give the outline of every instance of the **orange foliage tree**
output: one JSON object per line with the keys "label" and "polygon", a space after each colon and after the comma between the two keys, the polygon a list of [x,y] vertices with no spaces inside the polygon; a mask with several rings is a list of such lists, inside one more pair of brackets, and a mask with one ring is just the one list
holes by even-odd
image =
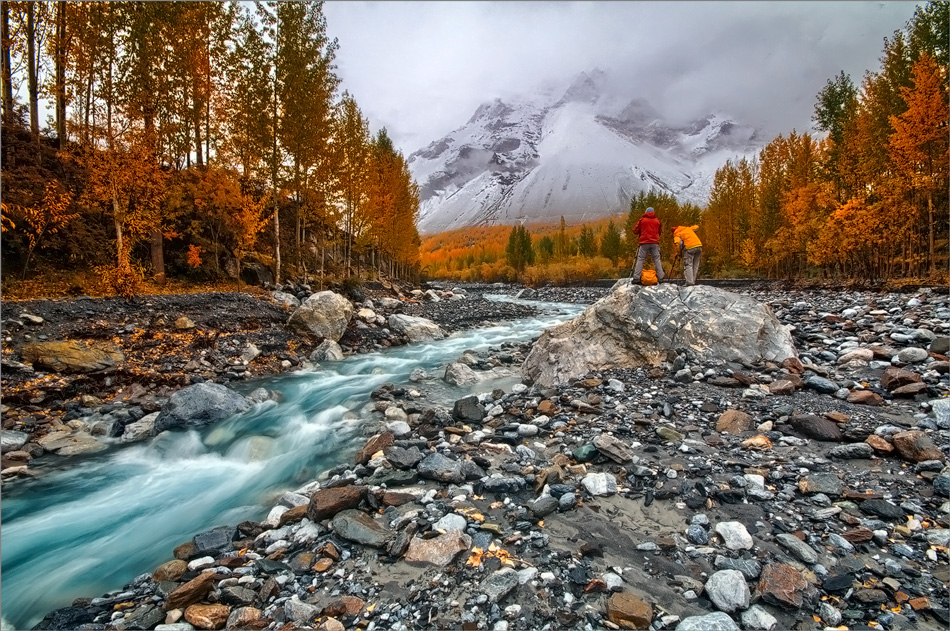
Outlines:
{"label": "orange foliage tree", "polygon": [[[70,192],[63,190],[59,183],[51,181],[47,183],[42,201],[29,207],[11,205],[2,207],[6,214],[11,214],[20,220],[19,224],[24,231],[28,241],[28,250],[22,274],[26,278],[29,263],[35,250],[45,235],[57,233],[80,215],[72,209],[72,196]],[[8,217],[4,217],[4,230],[16,228],[15,223]]]}

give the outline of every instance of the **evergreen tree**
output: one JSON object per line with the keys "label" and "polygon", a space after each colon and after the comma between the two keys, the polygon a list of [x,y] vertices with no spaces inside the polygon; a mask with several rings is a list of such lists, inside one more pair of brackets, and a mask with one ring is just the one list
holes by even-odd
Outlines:
{"label": "evergreen tree", "polygon": [[598,250],[597,247],[596,238],[593,229],[585,224],[582,227],[581,232],[578,238],[578,248],[580,255],[589,258],[596,256]]}
{"label": "evergreen tree", "polygon": [[623,252],[623,245],[621,236],[619,231],[612,220],[608,222],[601,243],[601,254],[612,261],[613,265],[617,265],[619,258]]}
{"label": "evergreen tree", "polygon": [[508,244],[506,248],[506,263],[520,273],[523,271],[527,265],[533,264],[534,258],[531,239],[530,235],[524,226],[519,225],[513,227],[509,237]]}

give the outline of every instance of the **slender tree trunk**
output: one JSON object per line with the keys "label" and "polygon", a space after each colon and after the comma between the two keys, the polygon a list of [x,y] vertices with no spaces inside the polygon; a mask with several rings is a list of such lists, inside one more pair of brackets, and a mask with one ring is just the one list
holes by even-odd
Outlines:
{"label": "slender tree trunk", "polygon": [[274,272],[275,284],[279,284],[280,280],[281,265],[280,248],[280,230],[278,206],[278,157],[277,153],[278,147],[277,143],[278,125],[278,89],[276,71],[275,67],[274,87],[272,109],[273,121],[272,152],[272,192],[274,216],[275,252],[275,267]]}
{"label": "slender tree trunk", "polygon": [[36,49],[35,8],[35,2],[31,0],[27,4],[27,37],[28,59],[28,84],[31,134],[35,142],[39,142],[38,88]]}
{"label": "slender tree trunk", "polygon": [[64,148],[67,140],[66,113],[66,95],[65,76],[67,41],[66,15],[67,7],[67,2],[58,2],[56,18],[56,57],[55,61],[56,105],[56,117],[57,135],[60,148]]}
{"label": "slender tree trunk", "polygon": [[0,72],[2,83],[2,96],[3,118],[4,123],[9,124],[13,123],[13,110],[12,69],[10,51],[12,45],[9,24],[9,2],[3,1],[0,5],[0,21],[2,21],[2,39],[0,39]]}
{"label": "slender tree trunk", "polygon": [[116,190],[113,185],[113,202],[114,224],[116,232],[117,266],[120,272],[125,270],[129,267],[128,258],[125,248],[123,236],[123,230],[121,222],[119,218],[121,214],[120,206]]}
{"label": "slender tree trunk", "polygon": [[82,139],[84,143],[88,144],[89,142],[90,119],[93,87],[93,72],[90,70],[87,81],[87,85],[85,97],[85,106],[83,126],[83,135]]}
{"label": "slender tree trunk", "polygon": [[200,167],[204,165],[204,161],[202,149],[201,124],[201,115],[199,111],[195,121],[195,132],[196,154],[196,164]]}
{"label": "slender tree trunk", "polygon": [[931,276],[936,275],[935,244],[934,228],[935,220],[933,202],[933,195],[932,188],[928,188],[927,197],[929,220],[929,271]]}

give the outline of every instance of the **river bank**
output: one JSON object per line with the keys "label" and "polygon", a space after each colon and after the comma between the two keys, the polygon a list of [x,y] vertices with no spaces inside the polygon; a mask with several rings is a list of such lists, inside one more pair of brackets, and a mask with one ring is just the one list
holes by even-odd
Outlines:
{"label": "river bank", "polygon": [[[202,533],[168,554],[176,558],[107,596],[81,599],[47,617],[42,628],[470,628],[724,628],[941,628],[946,625],[947,537],[947,415],[940,401],[947,395],[946,357],[937,351],[946,335],[947,296],[926,291],[914,296],[787,292],[759,295],[794,332],[800,354],[811,369],[804,385],[782,395],[768,391],[784,375],[778,366],[691,365],[685,356],[665,366],[592,374],[565,387],[541,388],[521,384],[484,393],[448,408],[426,404],[408,382],[376,389],[367,418],[375,433],[352,464],[341,464],[282,498],[265,520]],[[525,349],[500,347],[467,360],[478,371],[516,362]],[[921,378],[910,397],[881,382],[887,367],[899,367]],[[897,437],[913,431],[935,448],[915,462]],[[531,297],[563,300],[568,290],[542,290]],[[477,309],[460,298],[455,313],[471,315]]]}

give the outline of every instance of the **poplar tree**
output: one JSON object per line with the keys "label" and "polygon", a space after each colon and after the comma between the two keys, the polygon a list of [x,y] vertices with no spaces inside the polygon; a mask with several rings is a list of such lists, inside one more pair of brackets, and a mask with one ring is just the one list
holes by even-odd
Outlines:
{"label": "poplar tree", "polygon": [[277,5],[277,17],[280,22],[276,71],[282,115],[279,125],[279,133],[281,142],[292,162],[291,185],[297,209],[297,224],[295,232],[297,259],[301,261],[301,244],[308,226],[321,212],[326,210],[325,197],[318,194],[313,189],[332,177],[330,169],[333,114],[332,107],[335,93],[340,81],[335,72],[334,58],[338,45],[337,40],[329,40],[326,34],[326,19],[322,11],[323,2],[282,2]]}
{"label": "poplar tree", "polygon": [[368,123],[352,96],[345,90],[338,107],[336,132],[334,142],[337,148],[339,161],[337,167],[338,178],[340,185],[341,206],[343,210],[343,228],[345,235],[345,252],[348,273],[351,273],[351,268],[354,240],[361,235],[366,225],[366,199],[369,162],[369,132]]}

